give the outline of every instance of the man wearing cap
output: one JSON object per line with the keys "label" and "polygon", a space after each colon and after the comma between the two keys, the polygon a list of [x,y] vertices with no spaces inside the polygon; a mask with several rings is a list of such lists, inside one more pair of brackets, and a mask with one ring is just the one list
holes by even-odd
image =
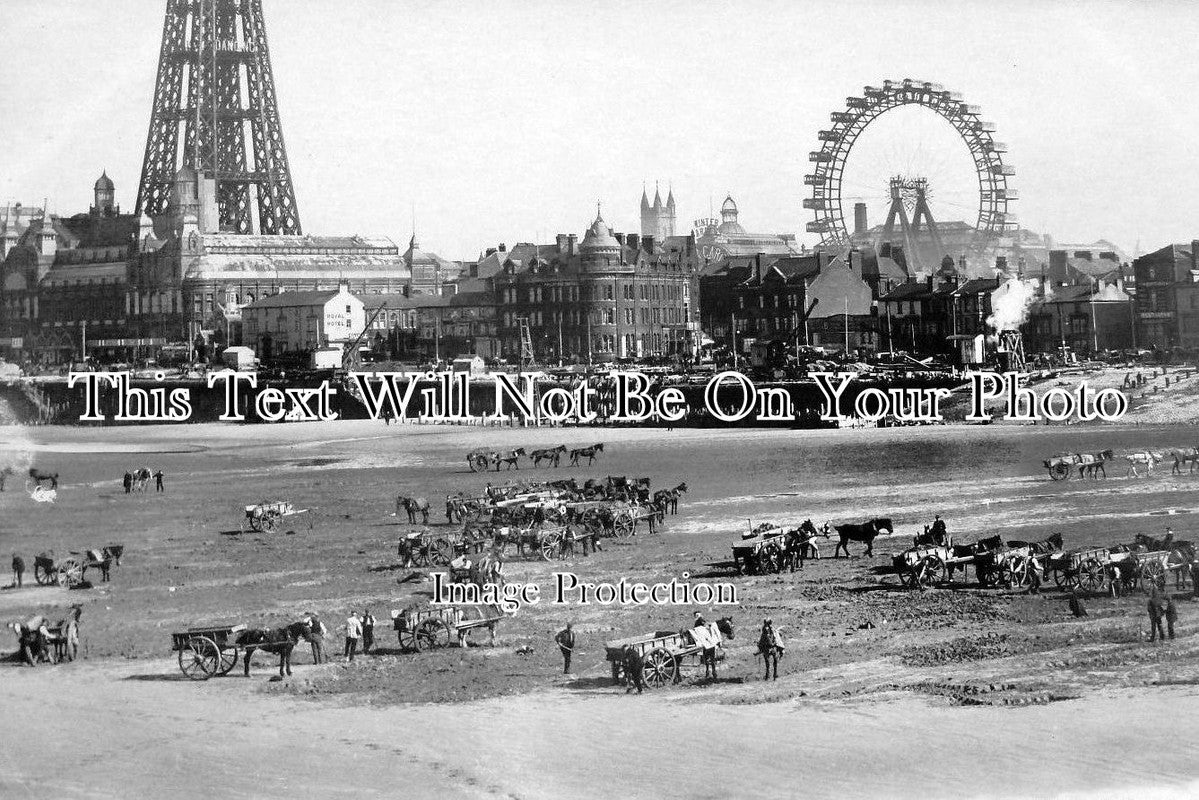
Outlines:
{"label": "man wearing cap", "polygon": [[569,674],[572,655],[576,644],[576,638],[572,628],[572,623],[568,622],[565,628],[556,635],[555,640],[561,651],[564,661],[564,670],[563,674]]}

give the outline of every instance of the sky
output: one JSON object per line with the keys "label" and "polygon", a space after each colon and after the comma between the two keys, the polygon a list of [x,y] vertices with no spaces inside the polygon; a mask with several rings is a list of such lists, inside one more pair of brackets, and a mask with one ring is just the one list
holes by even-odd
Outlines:
{"label": "sky", "polygon": [[[306,234],[383,234],[405,244],[415,228],[420,245],[447,258],[474,259],[485,247],[584,232],[600,203],[605,220],[617,231],[638,231],[641,187],[674,189],[681,233],[731,193],[750,232],[795,233],[807,244],[804,174],[819,131],[862,87],[912,76],[959,92],[996,126],[1021,197],[1011,205],[1021,225],[1068,243],[1108,238],[1132,253],[1199,236],[1199,58],[1199,16],[1187,2],[769,2],[510,0],[431,2],[424,0],[264,0],[276,87],[301,220]],[[132,211],[143,157],[165,0],[0,0],[0,200],[48,206],[60,215],[87,211],[95,178],[107,169],[123,209]],[[968,161],[948,125],[921,108],[906,117],[889,111],[866,129],[850,157],[851,168],[868,172],[854,192],[870,199],[873,225],[889,172],[930,171],[930,204],[938,220],[972,218]]]}

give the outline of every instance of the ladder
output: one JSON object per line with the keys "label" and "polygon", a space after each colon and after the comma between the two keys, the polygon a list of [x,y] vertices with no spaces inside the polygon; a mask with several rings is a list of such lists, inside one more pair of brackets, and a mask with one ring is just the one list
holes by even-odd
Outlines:
{"label": "ladder", "polygon": [[519,326],[520,338],[520,366],[522,370],[532,364],[534,357],[534,353],[531,335],[530,321],[528,316],[517,316],[516,320]]}

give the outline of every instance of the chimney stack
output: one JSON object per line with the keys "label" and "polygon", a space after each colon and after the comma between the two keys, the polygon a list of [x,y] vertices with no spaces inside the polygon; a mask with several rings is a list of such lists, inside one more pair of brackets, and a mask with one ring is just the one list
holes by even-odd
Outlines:
{"label": "chimney stack", "polygon": [[1199,239],[1191,241],[1191,270],[1199,269]]}
{"label": "chimney stack", "polygon": [[565,255],[568,251],[568,244],[569,240],[567,234],[556,234],[556,240],[557,248],[559,253]]}
{"label": "chimney stack", "polygon": [[640,249],[640,235],[631,233],[626,235],[626,241],[629,247],[635,249]]}
{"label": "chimney stack", "polygon": [[866,233],[868,229],[867,210],[867,205],[863,202],[857,202],[854,206],[854,234],[857,235]]}
{"label": "chimney stack", "polygon": [[645,235],[641,237],[642,246],[644,250],[651,255],[655,252],[654,248],[655,242],[655,236]]}
{"label": "chimney stack", "polygon": [[572,256],[576,254],[578,238],[576,234],[568,234],[568,250],[567,255]]}

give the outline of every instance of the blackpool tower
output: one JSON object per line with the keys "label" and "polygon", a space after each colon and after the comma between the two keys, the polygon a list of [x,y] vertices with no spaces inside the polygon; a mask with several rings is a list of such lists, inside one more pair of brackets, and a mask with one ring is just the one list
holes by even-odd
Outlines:
{"label": "blackpool tower", "polygon": [[137,211],[153,217],[165,214],[177,173],[187,166],[215,183],[219,226],[222,231],[244,234],[301,234],[301,227],[282,132],[264,22],[261,0],[168,0],[152,110],[137,202]]}

